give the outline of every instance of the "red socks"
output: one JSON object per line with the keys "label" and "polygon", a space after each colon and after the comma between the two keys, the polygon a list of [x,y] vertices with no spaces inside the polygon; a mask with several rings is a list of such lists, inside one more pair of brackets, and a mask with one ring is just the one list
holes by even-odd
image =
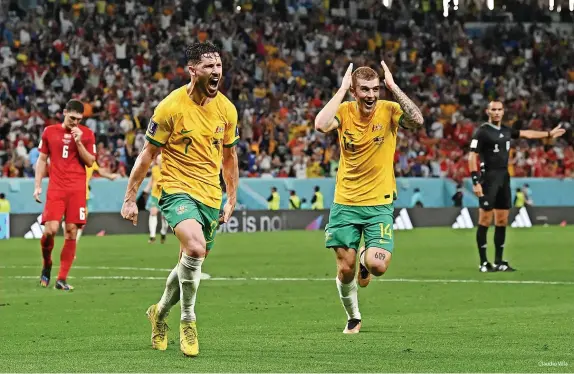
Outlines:
{"label": "red socks", "polygon": [[76,239],[72,240],[66,239],[61,253],[60,262],[60,268],[57,280],[66,280],[74,259],[76,251]]}
{"label": "red socks", "polygon": [[52,264],[51,254],[54,246],[54,238],[53,236],[49,236],[43,235],[41,239],[41,247],[43,259],[43,268],[51,268]]}

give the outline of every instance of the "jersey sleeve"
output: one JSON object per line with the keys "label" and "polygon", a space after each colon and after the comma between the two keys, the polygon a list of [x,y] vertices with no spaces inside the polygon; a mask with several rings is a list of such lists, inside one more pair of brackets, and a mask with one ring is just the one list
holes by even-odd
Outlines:
{"label": "jersey sleeve", "polygon": [[97,155],[96,154],[95,134],[89,129],[85,129],[83,130],[88,132],[88,133],[84,140],[82,142],[87,151],[93,156]]}
{"label": "jersey sleeve", "polygon": [[510,134],[512,139],[518,139],[520,136],[520,130],[513,128],[511,128],[511,132]]}
{"label": "jersey sleeve", "polygon": [[97,163],[97,161],[94,161],[93,165],[92,163],[92,168],[94,172],[97,171],[99,171],[99,167]]}
{"label": "jersey sleeve", "polygon": [[345,115],[348,103],[346,102],[339,105],[337,112],[334,119],[338,122],[338,128],[341,128],[344,120],[345,119]]}
{"label": "jersey sleeve", "polygon": [[402,109],[398,103],[394,102],[390,102],[390,110],[391,114],[392,124],[396,126],[400,126],[401,128],[406,129],[403,125],[402,122],[404,117],[404,113]]}
{"label": "jersey sleeve", "polygon": [[47,132],[47,129],[45,129],[42,134],[40,143],[38,147],[39,152],[43,153],[44,154],[49,155],[49,144]]}
{"label": "jersey sleeve", "polygon": [[156,146],[161,147],[166,144],[173,130],[172,114],[170,112],[169,107],[166,102],[161,102],[156,108],[152,117],[149,122],[145,138],[152,144]]}
{"label": "jersey sleeve", "polygon": [[227,122],[224,135],[224,147],[229,148],[234,146],[238,143],[239,139],[238,116],[237,110],[233,104],[229,103],[227,107]]}
{"label": "jersey sleeve", "polygon": [[482,128],[479,128],[474,134],[471,141],[470,146],[470,151],[472,152],[479,153],[479,155],[482,151],[483,143],[483,133]]}

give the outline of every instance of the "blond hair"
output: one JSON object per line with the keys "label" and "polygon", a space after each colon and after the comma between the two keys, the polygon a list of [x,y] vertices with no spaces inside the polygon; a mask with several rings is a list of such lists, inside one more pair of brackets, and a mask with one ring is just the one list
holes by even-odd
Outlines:
{"label": "blond hair", "polygon": [[353,87],[356,86],[358,79],[366,80],[368,81],[380,78],[377,72],[371,68],[366,66],[363,66],[358,68],[353,72],[352,77],[352,83]]}

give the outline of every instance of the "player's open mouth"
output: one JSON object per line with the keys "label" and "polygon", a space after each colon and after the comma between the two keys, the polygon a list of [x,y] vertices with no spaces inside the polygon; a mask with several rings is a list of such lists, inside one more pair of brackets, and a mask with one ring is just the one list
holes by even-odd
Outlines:
{"label": "player's open mouth", "polygon": [[220,78],[221,77],[213,77],[209,79],[208,83],[208,87],[212,90],[216,90],[218,87],[219,82]]}
{"label": "player's open mouth", "polygon": [[375,99],[371,100],[365,100],[364,102],[367,109],[368,109],[372,108],[376,101]]}

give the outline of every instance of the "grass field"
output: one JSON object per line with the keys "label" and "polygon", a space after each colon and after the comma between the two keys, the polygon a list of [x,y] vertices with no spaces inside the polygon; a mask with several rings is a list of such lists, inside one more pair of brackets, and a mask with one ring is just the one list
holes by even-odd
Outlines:
{"label": "grass field", "polygon": [[[172,311],[168,321],[171,327],[167,352],[150,350],[150,326],[144,315],[148,306],[160,298],[168,271],[176,262],[178,247],[174,236],[169,237],[168,243],[148,245],[145,236],[82,237],[69,282],[77,288],[71,294],[37,286],[41,266],[39,242],[16,239],[0,243],[0,371],[13,372],[383,372],[574,372],[574,229],[570,227],[540,227],[529,229],[509,229],[507,236],[507,258],[520,272],[478,274],[473,230],[427,229],[395,233],[396,247],[389,273],[358,293],[364,324],[360,334],[353,336],[342,335],[346,317],[336,292],[334,255],[323,247],[323,232],[287,232],[220,235],[203,269],[212,278],[201,281],[197,309],[201,356],[194,359],[184,358],[179,351],[179,303]],[[54,276],[62,243],[61,236],[56,242]]]}

